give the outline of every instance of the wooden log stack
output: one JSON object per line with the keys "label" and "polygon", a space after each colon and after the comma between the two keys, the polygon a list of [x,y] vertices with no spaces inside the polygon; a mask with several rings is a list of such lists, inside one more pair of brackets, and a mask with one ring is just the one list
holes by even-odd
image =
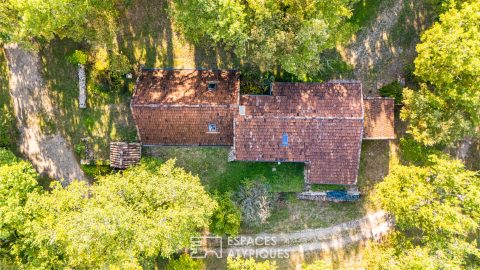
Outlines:
{"label": "wooden log stack", "polygon": [[129,167],[137,164],[140,162],[141,154],[141,143],[114,142],[110,142],[110,167],[118,169],[125,169]]}

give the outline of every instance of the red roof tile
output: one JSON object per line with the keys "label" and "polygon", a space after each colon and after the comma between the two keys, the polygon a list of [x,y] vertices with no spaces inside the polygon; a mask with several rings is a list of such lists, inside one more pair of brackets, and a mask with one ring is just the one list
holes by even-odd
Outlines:
{"label": "red roof tile", "polygon": [[365,112],[364,123],[364,139],[395,139],[394,128],[394,99],[388,98],[366,98],[364,101],[364,108]]}
{"label": "red roof tile", "polygon": [[[157,145],[233,145],[233,121],[234,113],[238,110],[239,86],[239,77],[237,71],[213,70],[143,70],[137,84],[131,103],[131,108],[141,140],[144,144]],[[208,90],[208,85],[211,81],[217,83],[216,90]],[[209,132],[208,124],[216,124],[217,132]]]}
{"label": "red roof tile", "polygon": [[[245,115],[238,115],[235,119],[235,135],[234,142],[235,156],[236,160],[263,161],[307,162],[306,175],[308,182],[312,183],[355,184],[357,179],[363,127],[363,99],[360,82],[332,82],[330,83],[275,83],[272,88],[272,96],[241,96],[240,105],[246,106]],[[288,146],[282,146],[282,134],[288,134]]]}
{"label": "red roof tile", "polygon": [[[362,91],[361,84],[356,81],[333,81],[324,83],[273,83],[272,88],[272,96],[257,98],[254,102],[258,114],[279,114],[277,113],[314,117],[362,117]],[[252,101],[242,99],[248,107]]]}
{"label": "red roof tile", "polygon": [[[237,108],[207,107],[196,108],[194,107],[132,107],[132,113],[138,129],[142,143],[149,145],[233,145],[233,118]],[[209,124],[215,124],[217,128],[217,132],[209,132],[208,127]]]}
{"label": "red roof tile", "polygon": [[[185,105],[225,105],[238,104],[239,88],[239,75],[237,71],[231,70],[143,70],[137,84],[135,92],[132,99],[132,105],[136,106],[141,105],[172,105],[176,106]],[[208,83],[217,82],[217,88],[214,90],[208,90]]]}
{"label": "red roof tile", "polygon": [[[363,123],[361,119],[337,119],[301,118],[291,119],[284,117],[244,117],[238,116],[235,120],[235,156],[237,160],[258,161],[305,162],[310,164],[310,170],[307,174],[307,180],[312,183],[356,184]],[[288,134],[288,146],[282,146],[282,137],[283,133]]]}
{"label": "red roof tile", "polygon": [[[236,160],[263,161],[306,162],[306,177],[308,182],[351,185],[356,184],[360,157],[361,142],[365,127],[365,138],[381,138],[393,136],[393,101],[382,99],[363,99],[360,82],[350,81],[319,83],[273,83],[271,96],[239,96],[239,82],[238,73],[233,71],[185,70],[145,70],[139,79],[131,105],[133,115],[143,144],[176,145],[233,145]],[[211,81],[218,82],[217,90],[209,91],[207,85]],[[217,132],[208,132],[209,123],[217,124]],[[284,135],[288,135],[288,146],[283,145]]]}

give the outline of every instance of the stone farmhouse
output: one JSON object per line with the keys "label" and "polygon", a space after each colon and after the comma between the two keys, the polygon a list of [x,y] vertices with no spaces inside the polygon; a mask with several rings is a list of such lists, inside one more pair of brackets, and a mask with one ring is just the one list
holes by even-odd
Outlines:
{"label": "stone farmhouse", "polygon": [[270,95],[241,95],[239,72],[235,70],[171,69],[143,69],[136,86],[131,102],[131,108],[142,145],[209,146],[232,146],[231,159],[241,161],[276,162],[305,162],[305,182],[309,184],[330,184],[355,185],[357,181],[362,140],[389,140],[394,138],[394,100],[389,98],[369,98],[363,96],[361,83],[357,81],[331,81],[323,83],[290,83],[276,82],[271,84]]}

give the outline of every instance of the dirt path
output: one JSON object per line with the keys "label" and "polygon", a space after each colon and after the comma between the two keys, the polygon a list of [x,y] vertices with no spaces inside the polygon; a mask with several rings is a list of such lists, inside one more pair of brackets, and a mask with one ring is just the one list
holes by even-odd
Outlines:
{"label": "dirt path", "polygon": [[48,95],[40,70],[41,65],[39,57],[34,53],[21,49],[15,43],[5,46],[8,63],[10,77],[9,82],[10,93],[12,97],[14,105],[14,109],[20,133],[19,149],[33,164],[39,173],[59,180],[63,179],[62,183],[66,184],[75,179],[84,180],[86,178],[66,140],[56,132],[50,135],[45,133],[41,127],[42,119],[54,117],[54,107]]}
{"label": "dirt path", "polygon": [[[237,238],[241,240],[243,244],[233,244],[233,240],[230,244],[224,242],[223,247],[223,254],[247,256],[254,254],[283,254],[297,252],[324,252],[342,249],[349,245],[363,242],[367,240],[377,240],[391,229],[393,223],[385,212],[380,211],[375,213],[367,215],[360,219],[344,223],[328,228],[303,230],[298,232],[271,234],[241,235]],[[251,244],[256,240],[261,243],[268,240],[269,244],[261,245],[255,245]]]}
{"label": "dirt path", "polygon": [[[338,48],[343,59],[354,67],[354,74],[356,78],[363,82],[364,95],[377,95],[377,89],[386,84],[401,78],[405,72],[405,66],[413,62],[416,55],[415,47],[419,37],[414,38],[407,44],[403,44],[394,38],[392,32],[395,27],[411,27],[415,32],[419,33],[430,24],[426,21],[425,8],[422,1],[404,0],[396,0],[394,1],[384,1],[376,18],[365,28],[356,35],[348,46]],[[399,17],[406,16],[406,8],[413,10],[414,14],[410,14],[407,20],[399,22]],[[401,26],[397,25],[398,22]]]}

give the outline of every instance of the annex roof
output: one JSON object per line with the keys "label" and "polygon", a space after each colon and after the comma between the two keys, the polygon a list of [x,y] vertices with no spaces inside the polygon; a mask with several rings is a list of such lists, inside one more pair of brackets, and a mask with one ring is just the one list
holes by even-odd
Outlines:
{"label": "annex roof", "polygon": [[394,128],[394,99],[390,98],[373,98],[369,97],[364,99],[364,139],[395,139]]}

